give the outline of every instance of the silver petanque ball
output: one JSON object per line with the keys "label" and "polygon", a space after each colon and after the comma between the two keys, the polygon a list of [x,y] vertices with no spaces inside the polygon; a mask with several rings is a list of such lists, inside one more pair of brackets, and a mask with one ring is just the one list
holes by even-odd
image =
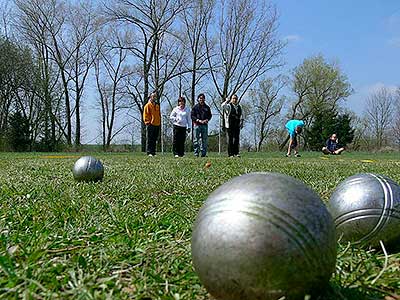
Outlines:
{"label": "silver petanque ball", "polygon": [[338,238],[344,241],[371,246],[378,246],[381,239],[385,245],[392,246],[400,243],[400,186],[395,182],[389,178],[381,175],[369,173],[362,173],[349,177],[339,184],[331,196],[328,206],[328,208],[334,219]]}
{"label": "silver petanque ball", "polygon": [[72,171],[75,181],[84,181],[88,182],[93,181],[102,181],[104,174],[104,168],[101,161],[92,156],[83,156],[76,161],[73,167]]}
{"label": "silver petanque ball", "polygon": [[194,225],[191,244],[193,265],[203,285],[216,299],[231,300],[279,299],[283,296],[304,299],[304,295],[317,293],[326,286],[335,268],[336,256],[336,240],[333,220],[319,196],[303,183],[291,177],[276,173],[250,173],[230,180],[214,191],[208,198],[199,212]]}

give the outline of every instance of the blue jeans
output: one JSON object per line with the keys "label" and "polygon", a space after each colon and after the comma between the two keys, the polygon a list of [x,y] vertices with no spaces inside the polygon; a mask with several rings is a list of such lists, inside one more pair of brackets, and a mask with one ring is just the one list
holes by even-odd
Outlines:
{"label": "blue jeans", "polygon": [[201,155],[202,157],[206,156],[207,152],[208,140],[208,125],[206,124],[202,124],[200,125],[195,125],[194,128],[194,142],[193,140],[194,154],[198,157],[201,150]]}

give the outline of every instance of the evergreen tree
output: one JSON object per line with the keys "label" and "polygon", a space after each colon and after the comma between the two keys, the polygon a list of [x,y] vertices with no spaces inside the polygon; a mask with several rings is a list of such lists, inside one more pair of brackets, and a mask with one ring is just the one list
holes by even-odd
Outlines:
{"label": "evergreen tree", "polygon": [[315,118],[313,123],[307,132],[307,139],[310,150],[319,151],[325,144],[327,139],[334,133],[336,133],[339,139],[339,143],[341,146],[345,146],[353,141],[354,135],[354,129],[350,126],[351,119],[350,115],[346,113],[342,114],[338,114],[337,112],[330,110],[326,110],[324,111],[320,111],[315,114]]}
{"label": "evergreen tree", "polygon": [[351,118],[349,114],[345,113],[346,114],[338,115],[336,118],[336,122],[333,133],[336,133],[339,139],[339,144],[343,146],[345,146],[353,142],[355,129],[352,128],[350,124],[351,122]]}
{"label": "evergreen tree", "polygon": [[10,116],[8,132],[8,140],[12,149],[12,150],[20,152],[31,150],[30,149],[31,142],[30,139],[29,120],[21,114],[22,113],[18,111]]}

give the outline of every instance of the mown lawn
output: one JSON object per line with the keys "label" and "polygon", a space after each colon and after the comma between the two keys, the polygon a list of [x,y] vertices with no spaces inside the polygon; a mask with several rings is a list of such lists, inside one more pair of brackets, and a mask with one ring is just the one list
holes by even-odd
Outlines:
{"label": "mown lawn", "polygon": [[[0,153],[0,299],[7,299],[185,299],[211,299],[200,283],[192,267],[190,250],[191,228],[200,207],[210,193],[220,185],[232,177],[249,172],[266,171],[279,172],[295,177],[312,187],[326,202],[340,181],[358,172],[370,172],[383,174],[400,183],[400,154],[345,153],[341,156],[322,157],[319,153],[303,153],[302,158],[285,158],[282,153],[244,153],[243,157],[234,159],[212,154],[207,158],[195,158],[190,155],[176,160],[170,153],[150,158],[139,153],[119,154],[90,153],[102,160],[105,167],[105,181],[98,183],[76,183],[73,179],[71,169],[76,159],[84,154],[72,153],[42,154],[36,153],[18,154]],[[339,244],[337,269],[331,280],[330,287],[320,299],[398,299],[394,294],[400,294],[400,254],[390,253],[385,269],[385,256],[382,251],[364,250]],[[212,164],[205,168],[207,162]]]}

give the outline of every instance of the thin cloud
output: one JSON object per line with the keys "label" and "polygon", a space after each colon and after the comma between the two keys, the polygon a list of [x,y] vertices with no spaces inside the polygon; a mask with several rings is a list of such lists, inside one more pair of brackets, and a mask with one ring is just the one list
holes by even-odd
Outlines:
{"label": "thin cloud", "polygon": [[388,85],[381,82],[377,82],[377,83],[367,86],[366,85],[365,91],[369,94],[375,93],[382,89],[382,88],[386,88],[389,92],[393,92],[394,93],[397,89],[398,87],[394,85]]}
{"label": "thin cloud", "polygon": [[386,18],[386,23],[390,26],[398,26],[400,23],[400,12],[397,12],[393,14]]}
{"label": "thin cloud", "polygon": [[400,37],[394,37],[396,38],[392,38],[388,40],[388,44],[393,47],[400,48]]}
{"label": "thin cloud", "polygon": [[301,36],[299,35],[288,35],[284,37],[284,40],[288,42],[297,42],[302,40]]}

